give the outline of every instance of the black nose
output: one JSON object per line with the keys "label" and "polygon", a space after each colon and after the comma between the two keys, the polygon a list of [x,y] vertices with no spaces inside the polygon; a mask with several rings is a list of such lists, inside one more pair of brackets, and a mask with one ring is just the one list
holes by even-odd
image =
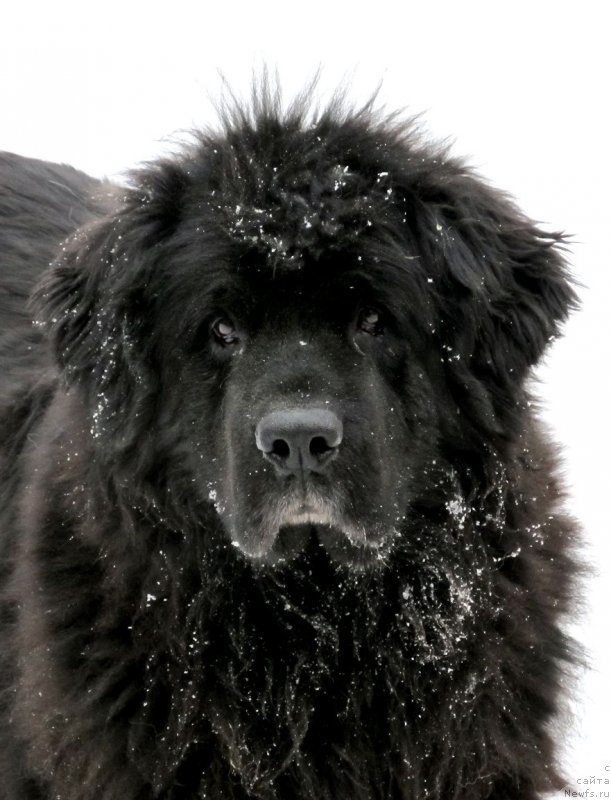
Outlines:
{"label": "black nose", "polygon": [[311,408],[296,408],[271,412],[261,418],[257,425],[255,435],[257,447],[262,453],[277,469],[282,474],[310,471],[321,472],[336,455],[342,439],[343,429],[342,422],[335,413],[327,409]]}

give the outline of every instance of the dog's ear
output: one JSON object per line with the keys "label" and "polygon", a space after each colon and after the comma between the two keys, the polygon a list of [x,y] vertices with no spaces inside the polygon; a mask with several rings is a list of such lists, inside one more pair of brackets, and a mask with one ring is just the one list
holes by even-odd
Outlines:
{"label": "dog's ear", "polygon": [[140,417],[144,400],[155,388],[154,357],[151,351],[151,337],[147,335],[151,320],[153,298],[147,290],[161,249],[178,224],[187,178],[185,171],[168,163],[143,172],[135,178],[136,185],[124,192],[113,213],[76,233],[66,244],[37,289],[33,301],[34,312],[51,345],[56,361],[68,385],[77,385],[84,389],[92,415],[92,432],[97,436],[116,431],[129,416],[131,410]]}
{"label": "dog's ear", "polygon": [[559,334],[562,324],[577,303],[565,259],[565,238],[562,234],[545,232],[520,212],[509,198],[468,173],[464,173],[445,184],[443,196],[425,204],[427,208],[426,230],[420,232],[430,259],[440,262],[443,340],[455,342],[456,353],[475,374],[505,391],[521,385],[530,368],[539,361],[550,341]]}
{"label": "dog's ear", "polygon": [[545,231],[524,215],[507,195],[494,189],[459,163],[440,159],[434,170],[401,186],[402,213],[410,250],[420,250],[419,287],[423,304],[435,309],[435,322],[430,325],[439,344],[446,385],[465,418],[471,420],[474,435],[485,431],[494,441],[505,438],[521,426],[521,410],[527,400],[525,380],[559,330],[570,312],[578,304],[565,259],[566,239],[562,234]]}

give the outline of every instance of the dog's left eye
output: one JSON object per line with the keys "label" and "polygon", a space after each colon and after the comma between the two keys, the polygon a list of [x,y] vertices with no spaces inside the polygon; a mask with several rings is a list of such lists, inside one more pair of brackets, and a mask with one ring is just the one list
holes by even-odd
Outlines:
{"label": "dog's left eye", "polygon": [[382,315],[379,311],[373,308],[365,308],[360,313],[358,319],[358,328],[363,331],[373,336],[380,335],[383,331]]}
{"label": "dog's left eye", "polygon": [[240,340],[236,329],[232,322],[227,317],[220,317],[212,324],[212,331],[217,340],[224,345],[230,345],[235,344]]}

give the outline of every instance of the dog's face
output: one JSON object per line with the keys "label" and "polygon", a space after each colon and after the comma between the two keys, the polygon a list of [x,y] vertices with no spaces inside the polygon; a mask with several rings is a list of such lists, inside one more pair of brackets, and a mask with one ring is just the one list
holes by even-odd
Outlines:
{"label": "dog's face", "polygon": [[194,494],[202,505],[214,508],[231,543],[256,562],[285,563],[309,547],[323,547],[332,560],[353,565],[384,563],[414,504],[447,503],[447,480],[476,481],[481,460],[511,441],[524,398],[523,380],[566,314],[572,297],[552,236],[541,233],[510,204],[455,163],[359,118],[348,123],[328,118],[307,128],[295,121],[239,125],[217,140],[206,139],[181,162],[163,163],[143,174],[116,215],[76,241],[40,292],[61,368],[83,390],[91,421],[91,435],[100,462],[125,463],[126,479],[147,484],[146,493],[158,508],[185,503]]}
{"label": "dog's face", "polygon": [[198,490],[213,502],[235,547],[262,561],[286,560],[302,550],[313,536],[334,558],[355,563],[382,559],[401,528],[415,478],[434,451],[436,410],[426,364],[403,320],[393,318],[383,288],[372,286],[361,273],[362,255],[333,254],[284,273],[234,257],[210,297],[206,291],[206,272],[202,270],[201,289],[183,309],[183,327],[170,354],[165,391],[180,393],[182,422]]}

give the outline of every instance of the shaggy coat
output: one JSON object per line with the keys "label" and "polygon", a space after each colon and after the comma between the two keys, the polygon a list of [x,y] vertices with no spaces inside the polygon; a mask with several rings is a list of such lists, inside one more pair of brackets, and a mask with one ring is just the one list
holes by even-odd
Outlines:
{"label": "shaggy coat", "polygon": [[[225,109],[219,130],[203,132],[181,154],[140,169],[125,190],[100,183],[70,168],[8,155],[0,156],[0,636],[0,797],[4,800],[423,800],[534,800],[559,783],[550,731],[571,646],[559,626],[573,593],[575,525],[562,511],[554,451],[539,428],[527,388],[528,377],[575,302],[563,259],[561,234],[546,233],[445,149],[421,142],[413,124],[336,104],[315,116],[303,100],[285,111],[263,90],[250,108]],[[265,433],[283,415],[328,426],[309,430],[306,445],[295,448],[295,431]],[[310,461],[289,462],[289,449]]]}

